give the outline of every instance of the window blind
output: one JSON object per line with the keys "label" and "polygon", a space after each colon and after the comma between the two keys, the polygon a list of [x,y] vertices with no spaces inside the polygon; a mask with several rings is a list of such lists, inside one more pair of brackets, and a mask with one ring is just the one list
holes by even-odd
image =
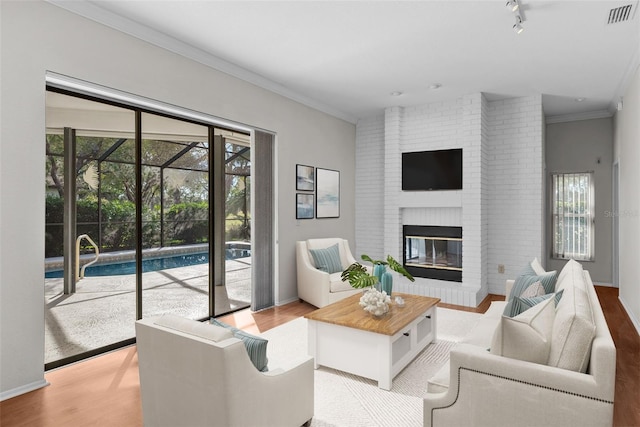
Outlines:
{"label": "window blind", "polygon": [[552,174],[552,194],[553,246],[552,257],[560,259],[594,260],[594,206],[593,173],[588,171],[583,173],[558,173]]}
{"label": "window blind", "polygon": [[274,223],[275,219],[274,204],[274,135],[256,130],[253,155],[261,161],[253,162],[254,213],[252,235],[252,298],[251,309],[255,311],[274,306],[275,249],[274,238]]}

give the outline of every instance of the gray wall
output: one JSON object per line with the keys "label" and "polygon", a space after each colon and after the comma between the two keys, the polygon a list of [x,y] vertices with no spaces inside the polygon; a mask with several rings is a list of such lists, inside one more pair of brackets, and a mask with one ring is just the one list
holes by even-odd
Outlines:
{"label": "gray wall", "polygon": [[593,281],[605,284],[612,284],[612,199],[613,131],[613,118],[603,118],[562,123],[548,124],[546,130],[546,152],[548,213],[546,217],[547,231],[546,266],[547,270],[561,270],[566,261],[551,258],[552,237],[551,202],[551,190],[550,177],[551,173],[594,172],[595,210],[595,260],[591,262],[582,262],[585,268],[589,271]]}
{"label": "gray wall", "polygon": [[[44,271],[45,155],[45,72],[50,71],[271,131],[276,133],[276,202],[277,220],[274,226],[277,240],[275,300],[277,304],[297,299],[294,241],[321,236],[342,236],[355,245],[355,171],[355,125],[328,115],[186,58],[41,1],[0,1],[1,72],[0,179],[0,400],[44,385]],[[341,171],[341,217],[336,219],[295,221],[295,168],[296,162]]]}

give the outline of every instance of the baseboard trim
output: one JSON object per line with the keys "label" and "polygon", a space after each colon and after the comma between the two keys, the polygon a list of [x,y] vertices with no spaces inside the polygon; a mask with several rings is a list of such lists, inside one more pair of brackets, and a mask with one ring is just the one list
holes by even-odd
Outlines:
{"label": "baseboard trim", "polygon": [[617,288],[617,286],[612,283],[598,282],[594,282],[594,285],[597,286],[610,287]]}
{"label": "baseboard trim", "polygon": [[627,315],[631,321],[635,328],[638,334],[639,336],[640,334],[640,322],[634,315],[628,304],[626,304],[624,300],[619,296],[618,299],[626,312]]}
{"label": "baseboard trim", "polygon": [[280,306],[288,304],[294,302],[299,301],[299,299],[298,297],[294,297],[286,300],[280,300],[275,303],[275,306]]}
{"label": "baseboard trim", "polygon": [[48,386],[50,383],[44,379],[37,381],[0,393],[0,401],[2,401],[24,394],[35,390],[41,388]]}

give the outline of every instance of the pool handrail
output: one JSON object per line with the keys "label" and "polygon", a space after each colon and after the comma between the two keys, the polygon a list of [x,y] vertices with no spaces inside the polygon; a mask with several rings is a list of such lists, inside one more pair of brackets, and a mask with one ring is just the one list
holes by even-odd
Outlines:
{"label": "pool handrail", "polygon": [[[78,236],[76,240],[76,255],[75,272],[76,282],[84,278],[85,270],[87,267],[97,262],[100,254],[98,246],[87,234],[83,234]],[[95,251],[95,258],[87,264],[83,265],[81,271],[79,267],[80,259],[80,243],[82,239],[85,239],[91,244]]]}

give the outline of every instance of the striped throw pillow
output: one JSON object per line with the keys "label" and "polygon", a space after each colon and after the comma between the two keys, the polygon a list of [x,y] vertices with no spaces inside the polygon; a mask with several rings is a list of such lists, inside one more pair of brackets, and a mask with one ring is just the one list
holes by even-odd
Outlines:
{"label": "striped throw pillow", "polygon": [[509,316],[513,309],[513,302],[515,297],[520,297],[524,291],[536,282],[539,281],[545,290],[545,294],[554,293],[557,276],[557,271],[552,271],[541,275],[521,275],[516,278],[509,297],[508,302],[503,313],[505,316]]}
{"label": "striped throw pillow", "polygon": [[554,297],[554,303],[556,307],[561,298],[564,290],[560,290],[560,291],[554,294],[552,293],[539,296],[526,298],[527,297],[515,297],[513,303],[511,312],[510,317],[516,316],[534,306],[549,298]]}
{"label": "striped throw pillow", "polygon": [[343,271],[342,264],[340,259],[339,248],[337,243],[327,248],[321,249],[310,249],[310,252],[313,258],[316,268],[330,274]]}
{"label": "striped throw pillow", "polygon": [[230,330],[235,338],[242,340],[244,344],[250,359],[258,371],[264,372],[268,371],[267,346],[268,340],[255,336],[211,317],[210,323]]}

